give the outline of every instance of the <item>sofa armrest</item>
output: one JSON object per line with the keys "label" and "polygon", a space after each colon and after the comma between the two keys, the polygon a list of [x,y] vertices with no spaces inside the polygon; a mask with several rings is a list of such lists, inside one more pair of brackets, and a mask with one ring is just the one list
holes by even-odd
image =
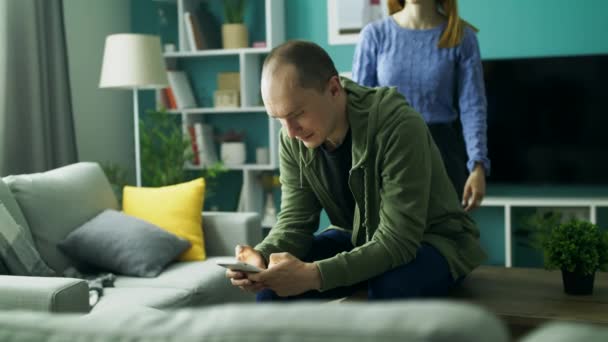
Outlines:
{"label": "sofa armrest", "polygon": [[261,242],[263,236],[260,215],[254,212],[203,212],[202,220],[206,254],[209,256],[234,256],[234,249],[237,244],[244,244],[253,246]]}
{"label": "sofa armrest", "polygon": [[89,312],[89,291],[87,283],[84,280],[71,278],[49,277],[9,276],[4,275],[0,275],[0,310],[23,310],[57,312]]}

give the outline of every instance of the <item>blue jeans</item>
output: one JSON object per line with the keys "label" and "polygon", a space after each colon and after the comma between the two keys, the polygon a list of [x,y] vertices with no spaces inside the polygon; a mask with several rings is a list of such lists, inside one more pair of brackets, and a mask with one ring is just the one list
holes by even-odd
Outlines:
{"label": "blue jeans", "polygon": [[[265,289],[258,293],[256,297],[257,302],[274,301],[305,300],[319,300],[340,298],[352,295],[356,291],[367,288],[369,300],[380,300],[446,296],[448,292],[457,282],[452,278],[447,261],[434,247],[426,243],[422,243],[417,253],[416,258],[409,263],[393,269],[361,283],[350,286],[340,287],[322,292],[314,290],[296,296],[286,297],[279,297],[273,290]],[[329,230],[315,236],[309,254],[301,260],[308,262],[329,258],[341,252],[349,251],[354,248],[350,241],[350,233],[337,230]]]}

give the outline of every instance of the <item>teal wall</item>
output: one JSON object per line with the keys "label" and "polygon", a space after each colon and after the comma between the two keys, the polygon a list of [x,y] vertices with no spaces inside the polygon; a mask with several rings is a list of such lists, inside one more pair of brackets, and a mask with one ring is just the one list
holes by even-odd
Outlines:
{"label": "teal wall", "polygon": [[[608,54],[608,21],[605,16],[608,11],[608,0],[588,0],[575,4],[571,1],[561,0],[513,0],[507,1],[459,0],[461,16],[481,30],[478,35],[483,59],[590,54]],[[350,71],[354,49],[354,45],[328,45],[326,0],[286,0],[286,38],[311,40],[325,48],[333,59],[339,71]],[[501,208],[483,208],[474,212],[473,216],[478,223],[482,234],[481,242],[489,254],[488,264],[504,264],[504,235],[503,228],[504,216]],[[155,7],[166,6],[150,0],[132,0],[133,32],[140,32],[161,34]],[[516,187],[496,188],[489,187],[488,195],[562,196],[566,194],[572,194],[571,189],[525,188]],[[538,265],[539,261],[538,255],[528,250],[520,250],[514,250],[515,261],[527,266]],[[574,192],[580,196],[608,195],[608,189],[595,189],[575,188]],[[229,209],[236,203],[228,194],[216,199],[221,209]],[[238,190],[239,175],[236,173],[220,179]],[[608,210],[600,211],[600,223],[604,222],[608,225]],[[323,216],[321,227],[328,225],[327,217]],[[266,132],[251,132],[255,136],[264,136]],[[146,101],[152,101],[150,96]]]}
{"label": "teal wall", "polygon": [[476,0],[461,0],[460,5],[462,16],[480,29],[479,38],[483,58],[493,58],[568,55],[608,53],[608,21],[605,16],[608,11],[608,1],[602,0],[589,0],[575,3],[565,0],[520,0],[498,1]]}
{"label": "teal wall", "polygon": [[[477,0],[459,0],[460,15],[480,29],[478,37],[483,58],[499,58],[608,53],[608,21],[605,16],[608,11],[608,0],[587,0],[578,4],[565,0],[519,0],[499,1]],[[347,71],[351,69],[352,57],[354,50],[354,45],[329,45],[327,31],[327,7],[326,0],[287,0],[286,16],[287,38],[312,40],[326,49],[334,60],[339,71]]]}

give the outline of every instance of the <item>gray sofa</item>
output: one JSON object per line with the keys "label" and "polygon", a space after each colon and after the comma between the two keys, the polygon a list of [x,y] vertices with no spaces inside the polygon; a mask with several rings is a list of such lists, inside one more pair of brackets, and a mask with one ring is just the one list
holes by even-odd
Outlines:
{"label": "gray sofa", "polygon": [[[232,287],[224,275],[224,270],[215,264],[216,259],[233,256],[235,244],[247,244],[254,245],[263,239],[259,215],[252,213],[229,213],[203,212],[203,222],[207,260],[198,262],[173,262],[156,278],[141,278],[118,276],[113,287],[104,289],[104,295],[92,311],[96,312],[116,308],[163,309],[189,307],[234,302],[251,302],[255,297]],[[117,209],[118,204],[108,181],[99,165],[95,163],[78,163],[43,173],[5,177],[0,180],[0,201],[19,225],[26,228],[43,260],[58,273],[75,263],[57,249],[56,244],[70,232],[105,209]],[[0,275],[0,310],[26,310],[60,312],[89,312],[88,287],[85,281],[80,279],[56,277],[33,277]]]}
{"label": "gray sofa", "polygon": [[421,341],[446,342],[474,342],[479,341],[508,342],[508,332],[498,319],[483,309],[466,304],[435,301],[407,301],[384,303],[339,303],[255,304],[226,305],[197,309],[182,309],[164,312],[156,311],[123,311],[110,313],[106,311],[89,315],[52,315],[41,313],[0,312],[0,340],[8,342],[59,341],[65,342],[88,341],[103,342],[107,341],[140,342],[147,341],[264,342],[310,342],[314,341],[335,342],[367,341],[372,342]]}
{"label": "gray sofa", "polygon": [[[505,342],[511,340],[505,325],[489,312],[474,305],[445,301],[427,301],[418,301],[359,303],[340,303],[246,304],[232,304],[193,309],[181,309],[164,311],[141,308],[128,308],[124,310],[100,311],[87,315],[65,314],[54,314],[38,312],[0,312],[0,342],[30,342],[51,341],[74,342],[94,341],[99,342],[158,342],[162,341],[249,342],[350,342],[354,341],[385,342],[407,341],[422,342]],[[584,324],[564,323],[551,323],[537,329],[523,338],[522,342],[551,342],[608,341],[608,328]]]}

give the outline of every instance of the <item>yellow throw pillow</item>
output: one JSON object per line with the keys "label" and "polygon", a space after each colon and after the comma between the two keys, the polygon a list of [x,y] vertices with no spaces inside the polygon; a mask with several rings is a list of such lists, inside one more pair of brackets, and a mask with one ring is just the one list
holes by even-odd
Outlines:
{"label": "yellow throw pillow", "polygon": [[178,259],[183,261],[202,260],[206,258],[201,217],[205,188],[205,182],[202,177],[192,181],[175,185],[155,188],[125,186],[123,190],[123,209],[124,213],[141,219],[156,225],[170,232],[191,242],[191,248],[182,253]]}

